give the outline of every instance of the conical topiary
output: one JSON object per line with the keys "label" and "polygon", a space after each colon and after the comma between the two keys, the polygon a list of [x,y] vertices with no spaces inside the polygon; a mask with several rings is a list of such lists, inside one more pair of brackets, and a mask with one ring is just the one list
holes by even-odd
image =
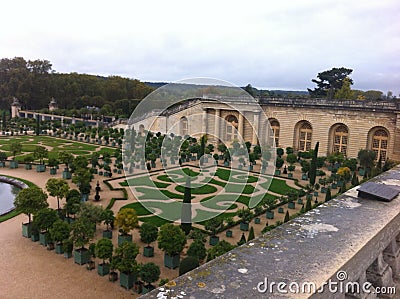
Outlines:
{"label": "conical topiary", "polygon": [[246,243],[246,239],[244,234],[243,232],[240,240],[237,244],[238,246],[242,245]]}
{"label": "conical topiary", "polygon": [[248,237],[248,241],[253,240],[255,238],[254,229],[255,228],[251,227],[249,233]]}
{"label": "conical topiary", "polygon": [[331,200],[331,189],[329,188],[328,187],[325,195],[325,202],[327,202]]}
{"label": "conical topiary", "polygon": [[285,223],[289,221],[290,219],[288,210],[287,209],[284,219],[283,223],[284,222]]}

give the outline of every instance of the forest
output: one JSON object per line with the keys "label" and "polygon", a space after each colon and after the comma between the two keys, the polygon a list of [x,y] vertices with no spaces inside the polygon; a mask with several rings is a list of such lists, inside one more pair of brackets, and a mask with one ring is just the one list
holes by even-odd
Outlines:
{"label": "forest", "polygon": [[83,109],[94,106],[102,109],[101,114],[110,114],[127,117],[126,113],[133,110],[139,101],[153,91],[153,88],[138,80],[125,78],[118,76],[114,76],[104,77],[86,74],[70,73],[59,73],[52,69],[52,64],[47,60],[26,60],[21,57],[17,57],[10,59],[6,58],[0,59],[0,109],[8,110],[13,97],[18,97],[23,109],[36,110],[40,110],[48,106],[51,98],[55,98],[60,109]]}

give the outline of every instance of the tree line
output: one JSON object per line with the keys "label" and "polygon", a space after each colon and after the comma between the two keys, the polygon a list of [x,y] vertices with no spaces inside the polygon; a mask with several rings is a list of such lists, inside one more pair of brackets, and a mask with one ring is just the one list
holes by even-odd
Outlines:
{"label": "tree line", "polygon": [[52,69],[52,65],[50,61],[46,60],[26,60],[22,57],[16,57],[11,59],[7,58],[0,59],[0,109],[9,109],[13,97],[17,97],[21,103],[23,109],[38,110],[47,106],[53,96],[56,100],[60,109],[80,109],[87,106],[106,107],[104,113],[109,113],[117,115],[125,115],[128,111],[132,112],[138,101],[146,96],[153,91],[153,88],[138,80],[125,78],[118,76],[101,77],[93,75],[73,73],[59,73]]}

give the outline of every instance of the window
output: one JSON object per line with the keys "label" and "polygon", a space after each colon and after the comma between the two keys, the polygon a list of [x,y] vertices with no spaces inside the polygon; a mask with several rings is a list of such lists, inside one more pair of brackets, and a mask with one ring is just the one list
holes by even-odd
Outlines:
{"label": "window", "polygon": [[188,121],[186,117],[182,117],[180,120],[180,134],[181,136],[185,136],[188,135]]}
{"label": "window", "polygon": [[333,148],[333,152],[340,152],[345,156],[347,155],[348,139],[348,130],[347,126],[343,125],[340,125],[335,128],[333,139],[334,137]]}
{"label": "window", "polygon": [[232,115],[230,115],[226,117],[226,141],[232,141],[236,139],[237,139],[237,133],[238,125],[238,121],[236,117]]}
{"label": "window", "polygon": [[307,122],[302,123],[300,128],[299,135],[299,151],[309,151],[311,148],[312,129],[311,125]]}
{"label": "window", "polygon": [[278,147],[279,145],[279,141],[280,125],[278,121],[274,119],[275,120],[271,120],[270,123],[273,135],[274,140],[275,142],[275,146]]}
{"label": "window", "polygon": [[375,131],[375,132],[372,139],[372,150],[375,151],[376,155],[376,161],[377,159],[378,161],[381,156],[382,161],[385,161],[387,156],[388,140],[388,134],[386,130],[382,129],[379,129]]}

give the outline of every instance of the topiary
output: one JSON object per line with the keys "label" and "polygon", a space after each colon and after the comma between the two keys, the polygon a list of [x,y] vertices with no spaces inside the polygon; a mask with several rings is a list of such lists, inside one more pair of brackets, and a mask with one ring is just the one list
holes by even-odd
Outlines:
{"label": "topiary", "polygon": [[189,256],[196,257],[199,261],[204,259],[206,256],[206,249],[204,244],[201,239],[195,239],[189,247],[187,251],[187,255]]}
{"label": "topiary", "polygon": [[189,256],[185,258],[180,262],[179,271],[179,275],[182,275],[198,267],[199,265],[199,261],[196,257],[190,256]]}

